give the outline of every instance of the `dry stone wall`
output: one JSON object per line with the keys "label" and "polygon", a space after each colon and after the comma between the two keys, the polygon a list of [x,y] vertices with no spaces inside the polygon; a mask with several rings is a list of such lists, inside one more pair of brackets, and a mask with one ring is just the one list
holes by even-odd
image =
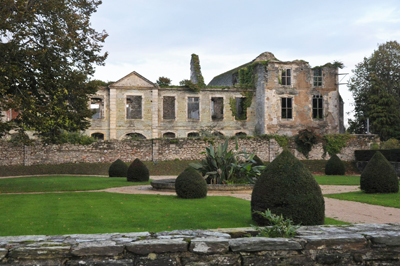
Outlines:
{"label": "dry stone wall", "polygon": [[[101,141],[88,145],[75,145],[71,144],[53,145],[38,144],[30,146],[17,145],[4,141],[0,142],[0,165],[6,166],[15,165],[42,165],[49,164],[82,163],[112,162],[119,158],[124,161],[128,162],[138,158],[143,161],[163,161],[179,159],[180,160],[198,160],[204,158],[204,154],[202,154],[210,144],[210,140],[204,139],[155,139],[153,140],[142,140],[138,141],[128,140],[120,141],[116,140],[110,141]],[[254,152],[264,161],[272,161],[283,150],[274,139],[269,140],[261,138],[246,138],[237,140],[239,151],[244,149],[248,152]],[[354,160],[354,150],[361,149],[369,149],[370,144],[378,141],[377,135],[355,135],[355,137],[349,140],[347,145],[338,156],[345,161],[350,161]],[[314,145],[314,149],[310,152],[309,159],[314,160],[328,159],[328,155],[325,159],[322,144]],[[302,161],[306,158],[295,149],[295,145],[290,143],[289,147],[294,155]],[[236,144],[234,138],[229,141],[229,149],[236,149]],[[223,139],[213,139],[214,145],[219,145],[226,141]]]}
{"label": "dry stone wall", "polygon": [[161,265],[165,266],[174,265],[241,265],[245,266],[256,265],[400,265],[400,224],[360,224],[339,227],[331,226],[313,226],[301,227],[295,238],[244,237],[245,234],[255,234],[254,230],[245,228],[212,230],[208,231],[198,230],[184,230],[155,233],[144,232],[138,233],[117,233],[90,235],[30,236],[0,237],[0,265],[121,265]]}

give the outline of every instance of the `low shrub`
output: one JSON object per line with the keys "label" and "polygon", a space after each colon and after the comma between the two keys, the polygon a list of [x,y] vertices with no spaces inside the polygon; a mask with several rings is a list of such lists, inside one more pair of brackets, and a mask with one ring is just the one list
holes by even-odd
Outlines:
{"label": "low shrub", "polygon": [[345,166],[344,164],[336,154],[333,154],[329,160],[327,162],[325,168],[325,174],[328,175],[345,175]]}
{"label": "low shrub", "polygon": [[252,225],[253,228],[259,232],[257,236],[262,237],[271,237],[269,238],[282,237],[289,238],[295,236],[297,230],[300,226],[294,224],[290,219],[286,219],[281,215],[279,216],[274,214],[268,209],[264,212],[256,212],[261,216],[267,220],[271,226],[264,227],[260,227]]}
{"label": "low shrub", "polygon": [[130,182],[142,182],[149,181],[149,170],[138,158],[134,160],[129,167],[127,173],[127,181]]}
{"label": "low shrub", "polygon": [[397,175],[395,170],[388,160],[380,152],[376,152],[373,157],[369,161],[366,167],[362,173],[360,179],[360,188],[367,193],[397,193],[399,190],[399,183]]}
{"label": "low shrub", "polygon": [[324,224],[325,214],[325,205],[321,190],[318,184],[312,175],[306,167],[286,149],[272,162],[271,162],[258,179],[254,186],[251,201],[251,211],[253,220],[259,225],[269,225],[270,222],[256,212],[265,212],[268,208],[273,213],[280,216],[281,215],[286,219],[291,219],[295,224],[308,225],[315,225]]}
{"label": "low shrub", "polygon": [[115,160],[110,166],[108,173],[109,173],[109,177],[127,177],[128,166],[121,160],[119,159]]}
{"label": "low shrub", "polygon": [[253,158],[252,159],[256,162],[251,165],[253,166],[263,166],[265,165],[260,158],[256,155],[255,154]]}
{"label": "low shrub", "polygon": [[175,190],[178,196],[178,197],[188,199],[202,198],[206,197],[207,193],[207,185],[205,179],[193,168],[189,167],[178,176],[175,182]]}

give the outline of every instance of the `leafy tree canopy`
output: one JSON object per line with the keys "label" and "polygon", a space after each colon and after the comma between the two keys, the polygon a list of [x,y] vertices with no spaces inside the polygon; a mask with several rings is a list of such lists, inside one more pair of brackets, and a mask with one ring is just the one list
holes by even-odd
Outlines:
{"label": "leafy tree canopy", "polygon": [[93,115],[88,105],[89,95],[95,93],[98,83],[88,81],[94,73],[94,64],[103,65],[108,53],[101,54],[102,44],[107,36],[106,32],[96,32],[90,25],[90,18],[102,1],[92,0],[2,0],[0,7],[0,102],[1,110],[13,109],[19,112],[18,117],[12,121],[5,123],[0,122],[0,134],[6,133],[11,127],[21,131],[34,130],[45,140],[55,142],[62,130],[71,131],[84,130],[90,125],[88,119]]}
{"label": "leafy tree canopy", "polygon": [[363,62],[357,64],[349,83],[349,88],[353,95],[355,102],[355,115],[354,120],[349,120],[349,132],[361,134],[367,132],[367,117],[370,121],[370,132],[379,135],[383,141],[393,137],[400,138],[400,44],[396,41],[390,41],[380,45],[369,58],[364,58]]}
{"label": "leafy tree canopy", "polygon": [[171,79],[170,79],[166,77],[161,76],[156,82],[160,87],[165,87],[170,85],[171,83]]}

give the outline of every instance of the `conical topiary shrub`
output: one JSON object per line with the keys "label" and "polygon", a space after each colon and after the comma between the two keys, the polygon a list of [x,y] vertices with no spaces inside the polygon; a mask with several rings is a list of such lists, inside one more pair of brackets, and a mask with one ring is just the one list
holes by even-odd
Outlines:
{"label": "conical topiary shrub", "polygon": [[345,175],[345,166],[344,164],[337,155],[333,154],[331,157],[327,162],[325,168],[325,174],[328,175]]}
{"label": "conical topiary shrub", "polygon": [[293,220],[294,224],[309,225],[317,225],[324,224],[325,212],[325,205],[321,190],[318,184],[308,169],[286,149],[285,149],[261,174],[254,187],[251,200],[252,219],[259,225],[268,225],[268,221],[254,211],[265,212],[268,208],[273,213],[277,215],[283,215],[284,218]]}
{"label": "conical topiary shrub", "polygon": [[127,177],[128,166],[122,161],[122,160],[118,159],[112,163],[109,168],[109,177]]}
{"label": "conical topiary shrub", "polygon": [[383,156],[381,152],[376,152],[373,156],[369,161],[366,167],[362,173],[360,179],[360,188],[367,193],[397,193],[399,190],[399,183],[397,175],[395,170],[388,160]]}
{"label": "conical topiary shrub", "polygon": [[138,158],[134,160],[129,167],[127,173],[127,181],[130,182],[142,182],[149,181],[149,170]]}
{"label": "conical topiary shrub", "polygon": [[256,155],[254,155],[253,159],[255,162],[255,163],[251,165],[253,166],[260,166],[265,165],[260,158]]}
{"label": "conical topiary shrub", "polygon": [[193,168],[189,167],[180,174],[177,178],[175,182],[175,190],[178,196],[178,197],[187,199],[202,198],[206,197],[207,193],[207,185],[205,179]]}

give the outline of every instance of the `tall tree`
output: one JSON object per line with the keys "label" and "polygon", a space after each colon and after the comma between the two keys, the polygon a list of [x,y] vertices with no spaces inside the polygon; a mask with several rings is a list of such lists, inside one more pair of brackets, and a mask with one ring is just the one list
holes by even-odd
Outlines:
{"label": "tall tree", "polygon": [[384,140],[391,138],[400,138],[400,44],[396,41],[391,41],[380,45],[378,47],[369,58],[364,58],[363,62],[357,64],[349,83],[349,88],[353,95],[355,102],[355,115],[354,120],[349,120],[349,131],[352,133],[366,133],[367,129],[367,120],[369,117],[370,125],[370,132],[377,134]]}
{"label": "tall tree", "polygon": [[94,0],[0,0],[0,104],[1,110],[13,109],[19,112],[19,116],[6,125],[0,125],[0,130],[4,132],[11,126],[21,131],[30,130],[35,131],[46,140],[55,141],[62,130],[71,131],[85,130],[89,125],[88,119],[92,114],[88,105],[89,95],[96,92],[96,83],[90,82],[90,78],[94,73],[94,64],[103,65],[108,53],[101,54],[102,44],[107,36],[106,32],[97,32],[90,26],[90,18],[102,1]]}

